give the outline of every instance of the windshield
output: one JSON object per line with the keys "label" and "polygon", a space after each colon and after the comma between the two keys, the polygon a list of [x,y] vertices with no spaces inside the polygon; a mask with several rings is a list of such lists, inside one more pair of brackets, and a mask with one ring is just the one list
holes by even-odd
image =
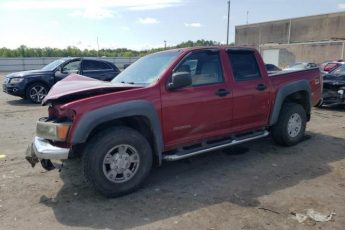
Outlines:
{"label": "windshield", "polygon": [[51,71],[52,71],[57,67],[64,62],[66,61],[63,59],[58,59],[60,60],[56,60],[43,67],[42,70]]}
{"label": "windshield", "polygon": [[343,65],[339,67],[332,71],[331,74],[335,75],[336,76],[345,75],[345,65]]}
{"label": "windshield", "polygon": [[180,51],[173,50],[175,51],[169,51],[148,55],[138,60],[132,64],[128,67],[116,77],[111,82],[115,83],[142,84],[147,85],[155,82],[162,73],[172,62],[179,55]]}

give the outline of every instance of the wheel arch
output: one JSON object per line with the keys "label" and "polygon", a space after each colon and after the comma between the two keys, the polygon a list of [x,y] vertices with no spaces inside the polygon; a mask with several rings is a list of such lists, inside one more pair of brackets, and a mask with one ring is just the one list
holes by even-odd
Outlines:
{"label": "wheel arch", "polygon": [[152,103],[144,100],[136,100],[134,101],[126,102],[97,109],[86,114],[81,118],[73,132],[71,140],[72,145],[78,145],[86,142],[98,132],[111,127],[115,127],[120,125],[127,126],[136,130],[142,134],[149,142],[153,151],[154,162],[160,166],[162,160],[163,144],[163,140],[160,122],[158,115]]}
{"label": "wheel arch", "polygon": [[47,87],[48,91],[49,91],[51,87],[50,87],[48,83],[43,80],[35,80],[28,82],[25,88],[25,92],[27,92],[28,88],[33,85],[38,83],[42,84]]}
{"label": "wheel arch", "polygon": [[310,120],[311,108],[311,102],[310,104],[311,96],[311,90],[309,84],[307,80],[301,80],[299,81],[293,82],[284,86],[277,92],[271,115],[269,122],[270,126],[274,125],[278,120],[281,109],[284,103],[289,102],[301,104],[304,109],[306,113],[308,122]]}

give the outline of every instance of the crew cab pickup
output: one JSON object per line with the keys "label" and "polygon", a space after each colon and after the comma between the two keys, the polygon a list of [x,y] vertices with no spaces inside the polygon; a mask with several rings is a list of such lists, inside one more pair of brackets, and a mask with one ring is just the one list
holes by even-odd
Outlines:
{"label": "crew cab pickup", "polygon": [[312,107],[320,101],[322,86],[319,68],[290,72],[280,72],[268,76],[263,60],[256,49],[227,47],[206,47],[169,50],[152,54],[141,58],[121,73],[111,82],[103,82],[75,74],[69,76],[55,85],[44,99],[42,105],[48,105],[49,116],[38,120],[35,138],[26,153],[26,158],[33,166],[40,161],[44,168],[53,169],[57,161],[66,161],[71,158],[82,157],[83,171],[87,180],[96,190],[109,197],[114,197],[128,193],[137,189],[148,175],[153,165],[161,165],[163,161],[171,161],[178,160],[271,135],[276,143],[287,146],[294,145],[301,141],[305,133],[306,124],[310,119]]}

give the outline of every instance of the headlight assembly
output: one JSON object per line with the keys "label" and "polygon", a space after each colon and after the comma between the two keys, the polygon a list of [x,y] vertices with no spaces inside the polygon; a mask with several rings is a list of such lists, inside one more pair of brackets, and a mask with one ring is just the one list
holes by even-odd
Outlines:
{"label": "headlight assembly", "polygon": [[58,141],[65,141],[67,137],[71,124],[72,123],[61,123],[45,122],[39,121],[37,122],[36,131],[36,135],[39,137],[51,140]]}
{"label": "headlight assembly", "polygon": [[21,77],[14,77],[16,78],[11,78],[9,81],[9,83],[14,84],[16,84],[21,82],[25,79]]}

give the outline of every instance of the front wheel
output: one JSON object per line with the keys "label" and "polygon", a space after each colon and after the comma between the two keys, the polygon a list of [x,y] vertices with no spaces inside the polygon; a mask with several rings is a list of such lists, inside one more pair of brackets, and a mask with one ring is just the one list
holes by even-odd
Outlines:
{"label": "front wheel", "polygon": [[152,151],[149,143],[139,132],[131,128],[125,127],[115,127],[101,132],[100,132],[94,136],[88,144],[85,152],[83,156],[83,165],[84,175],[87,181],[99,192],[108,197],[115,197],[129,193],[137,189],[148,175],[152,166]]}
{"label": "front wheel", "polygon": [[273,126],[271,131],[272,137],[276,143],[281,145],[288,146],[294,145],[301,141],[305,134],[306,124],[307,118],[306,113],[304,109],[300,104],[294,103],[285,103],[282,108],[279,115],[278,122]]}
{"label": "front wheel", "polygon": [[45,85],[41,83],[33,83],[27,88],[26,93],[26,98],[30,99],[33,103],[37,104],[41,103],[44,98],[47,94],[49,90],[49,88]]}

